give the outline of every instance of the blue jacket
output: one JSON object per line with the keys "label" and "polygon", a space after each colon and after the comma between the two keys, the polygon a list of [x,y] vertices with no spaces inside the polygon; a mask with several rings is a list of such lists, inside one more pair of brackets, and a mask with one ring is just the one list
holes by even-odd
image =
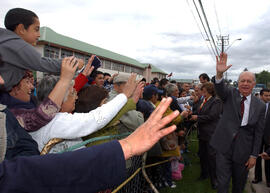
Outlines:
{"label": "blue jacket", "polygon": [[177,98],[173,96],[169,96],[172,98],[172,103],[171,101],[170,107],[173,111],[178,110],[181,114],[182,111],[179,105],[178,106]]}
{"label": "blue jacket", "polygon": [[29,102],[24,102],[15,98],[8,94],[10,93],[7,92],[0,92],[0,103],[7,106],[7,108],[12,109],[16,109],[14,108],[18,109],[22,108],[25,109],[29,109],[36,108],[36,106],[37,106],[35,101],[32,96],[31,99]]}
{"label": "blue jacket", "polygon": [[8,109],[4,109],[3,111],[6,115],[6,122],[7,142],[7,149],[5,157],[8,160],[14,158],[18,156],[24,156],[39,155],[40,153],[38,149],[38,144],[32,138],[25,129],[21,127],[17,120],[14,116]]}
{"label": "blue jacket", "polygon": [[125,178],[125,171],[126,167],[123,152],[119,142],[117,141],[113,141],[111,142],[71,152],[60,154],[50,154],[43,156],[34,156],[28,157],[22,156],[10,161],[5,161],[0,164],[0,193],[49,193],[94,193],[120,184]]}
{"label": "blue jacket", "polygon": [[144,120],[147,120],[150,116],[151,114],[155,109],[152,104],[148,101],[144,99],[139,99],[138,103],[136,105],[136,110],[142,112],[144,116]]}

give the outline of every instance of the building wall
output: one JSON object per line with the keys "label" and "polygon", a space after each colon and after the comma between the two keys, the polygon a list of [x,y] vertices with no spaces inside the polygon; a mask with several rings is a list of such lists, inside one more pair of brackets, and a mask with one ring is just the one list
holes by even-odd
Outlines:
{"label": "building wall", "polygon": [[151,66],[149,66],[145,68],[143,75],[146,80],[146,83],[150,83],[151,81]]}
{"label": "building wall", "polygon": [[153,80],[153,78],[157,77],[159,80],[163,78],[166,78],[166,75],[164,74],[159,73],[155,72],[152,72],[151,75],[151,80]]}
{"label": "building wall", "polygon": [[[138,79],[143,79],[141,78],[145,77],[148,83],[149,82],[155,77],[157,77],[160,79],[166,77],[166,75],[159,73],[151,73],[151,68],[146,67],[145,69],[141,68],[133,66],[134,65],[125,64],[105,58],[99,57],[102,63],[100,69],[99,67],[99,71],[110,73],[112,75],[116,73],[126,74],[130,74],[133,72],[138,74]],[[91,54],[92,53],[86,53],[84,54],[79,52],[75,50],[71,50],[63,48],[57,46],[53,46],[44,44],[40,44],[36,46],[35,46],[37,50],[42,56],[52,58],[58,59],[74,55],[76,57],[82,59],[87,63],[88,60]],[[43,77],[43,73],[39,72],[37,72],[37,79],[39,80]]]}

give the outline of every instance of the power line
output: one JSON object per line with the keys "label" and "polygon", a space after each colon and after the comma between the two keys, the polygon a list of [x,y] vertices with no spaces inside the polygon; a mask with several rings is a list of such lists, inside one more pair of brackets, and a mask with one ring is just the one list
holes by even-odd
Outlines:
{"label": "power line", "polygon": [[217,11],[216,7],[215,0],[214,1],[214,8],[217,22],[220,35],[222,34],[221,31],[219,20]]}
{"label": "power line", "polygon": [[[195,7],[200,20],[206,35],[208,40],[209,40],[209,43],[211,47],[212,51],[214,55],[215,56],[216,56],[213,46],[211,42],[207,31],[204,25],[204,23],[202,19],[196,4],[194,0],[193,1],[193,3]],[[195,20],[196,22],[196,19]]]}
{"label": "power line", "polygon": [[198,0],[199,3],[203,14],[204,16],[205,21],[210,35],[212,42],[213,42],[216,53],[216,57],[217,56],[219,55],[216,44],[215,43],[211,30],[209,24],[205,13],[204,10],[201,0]]}
{"label": "power line", "polygon": [[[194,19],[197,26],[199,30],[203,40],[204,40],[204,41],[211,56],[213,56],[212,54],[214,54],[214,56],[215,56],[214,51],[213,49],[213,53],[211,51],[208,44],[206,43],[206,39],[203,34],[198,22],[197,21],[195,16],[188,1],[189,0],[186,0],[187,3]],[[213,58],[214,62],[215,61],[215,57],[214,57]]]}

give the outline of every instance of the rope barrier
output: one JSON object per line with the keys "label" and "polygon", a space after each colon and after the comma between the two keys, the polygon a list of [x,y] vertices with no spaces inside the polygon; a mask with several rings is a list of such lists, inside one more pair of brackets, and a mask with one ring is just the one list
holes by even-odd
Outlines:
{"label": "rope barrier", "polygon": [[147,152],[143,155],[143,159],[142,162],[143,160],[142,165],[142,172],[144,177],[149,184],[154,193],[159,193],[159,192],[154,185],[148,176],[145,170],[145,166],[146,162]]}
{"label": "rope barrier", "polygon": [[[117,192],[122,188],[137,175],[143,168],[143,167],[138,168],[129,178],[128,178],[121,184],[115,189],[110,193],[115,193]],[[157,162],[153,164],[151,164],[145,165],[144,168],[147,168],[159,165],[167,162],[171,160],[165,160],[163,161]]]}
{"label": "rope barrier", "polygon": [[72,151],[79,148],[84,146],[88,144],[89,143],[90,143],[101,140],[110,139],[114,138],[125,137],[131,134],[132,133],[129,132],[121,134],[118,135],[104,136],[92,138],[77,144],[70,147],[58,153],[69,152],[67,151]]}
{"label": "rope barrier", "polygon": [[[118,135],[104,136],[92,138],[77,144],[70,147],[58,153],[61,153],[75,150],[88,144],[96,141],[110,139],[115,138],[113,139],[118,138],[125,137],[131,134],[132,133],[129,132],[121,134]],[[143,166],[138,168],[134,173],[121,184],[116,188],[111,192],[114,193],[115,193],[122,189],[128,183],[141,171],[145,171],[144,169],[151,167],[153,167],[167,162],[171,160],[165,160],[163,161],[158,162],[151,164],[145,165],[145,161],[143,165]],[[158,192],[154,186],[151,182],[147,175],[143,175],[147,182],[150,183],[151,188]],[[145,154],[146,156],[146,153]]]}
{"label": "rope barrier", "polygon": [[126,180],[113,191],[112,192],[112,193],[116,193],[117,192],[131,180],[137,175],[142,168],[141,167],[139,168]]}

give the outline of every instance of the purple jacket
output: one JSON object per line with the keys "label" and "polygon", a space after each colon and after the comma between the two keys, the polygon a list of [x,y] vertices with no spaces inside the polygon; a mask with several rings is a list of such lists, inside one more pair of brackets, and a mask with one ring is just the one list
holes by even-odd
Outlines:
{"label": "purple jacket", "polygon": [[20,124],[25,130],[30,131],[35,131],[39,129],[49,123],[54,117],[57,112],[59,112],[60,108],[52,101],[48,98],[46,98],[38,107],[31,109],[10,109],[10,110],[14,115],[17,119]]}

